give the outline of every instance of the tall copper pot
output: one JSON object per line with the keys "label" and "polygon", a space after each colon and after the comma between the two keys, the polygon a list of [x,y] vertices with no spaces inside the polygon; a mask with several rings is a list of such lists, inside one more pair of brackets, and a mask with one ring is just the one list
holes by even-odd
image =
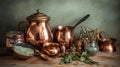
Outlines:
{"label": "tall copper pot", "polygon": [[[27,17],[27,19],[29,23],[29,25],[25,33],[25,38],[26,42],[28,42],[36,47],[40,48],[38,47],[42,46],[40,45],[47,42],[51,42],[53,39],[53,34],[51,28],[49,24],[50,17],[45,14],[39,12],[41,11],[37,10],[37,13],[35,13]],[[22,23],[19,23],[19,29],[21,24]]]}

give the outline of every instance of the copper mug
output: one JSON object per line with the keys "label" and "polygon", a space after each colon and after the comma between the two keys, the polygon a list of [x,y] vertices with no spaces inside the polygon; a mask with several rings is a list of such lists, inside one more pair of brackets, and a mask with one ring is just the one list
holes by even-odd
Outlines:
{"label": "copper mug", "polygon": [[[27,42],[33,45],[37,48],[38,48],[42,45],[40,44],[43,44],[47,42],[51,42],[53,39],[53,34],[51,28],[49,24],[50,17],[45,14],[41,13],[38,9],[37,12],[38,13],[35,13],[27,17],[27,19],[29,23],[29,24],[26,31],[25,32],[25,38],[26,42]],[[22,23],[26,23],[25,22],[21,22],[20,24],[19,22],[19,28],[20,28]]]}

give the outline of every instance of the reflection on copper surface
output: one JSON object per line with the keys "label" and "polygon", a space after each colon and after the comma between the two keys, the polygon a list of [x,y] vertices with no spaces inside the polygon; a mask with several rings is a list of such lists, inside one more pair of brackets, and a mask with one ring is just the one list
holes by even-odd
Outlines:
{"label": "reflection on copper surface", "polygon": [[66,34],[67,34],[68,39],[72,38],[71,37],[71,34],[69,30]]}
{"label": "reflection on copper surface", "polygon": [[[51,30],[50,27],[48,27],[49,25],[47,24],[47,22],[39,21],[35,23],[35,22],[31,22],[31,25],[29,27],[27,31],[27,33],[26,33],[27,35],[26,35],[26,41],[28,42],[29,40],[35,40],[35,41],[39,41],[41,43],[51,42],[53,38],[53,35]],[[47,26],[48,25],[48,26]]]}
{"label": "reflection on copper surface", "polygon": [[110,45],[105,48],[109,49],[109,52],[113,52],[113,50],[112,45],[111,47]]}
{"label": "reflection on copper surface", "polygon": [[61,30],[63,29],[63,26],[58,26],[58,29]]}
{"label": "reflection on copper surface", "polygon": [[46,28],[43,32],[45,36],[45,40],[48,40],[48,34]]}

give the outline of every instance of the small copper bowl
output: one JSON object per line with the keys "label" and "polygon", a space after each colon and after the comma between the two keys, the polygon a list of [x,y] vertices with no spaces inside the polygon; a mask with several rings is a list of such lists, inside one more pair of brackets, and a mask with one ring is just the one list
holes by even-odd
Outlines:
{"label": "small copper bowl", "polygon": [[46,43],[44,44],[43,45],[43,50],[46,54],[50,56],[54,56],[58,55],[59,51],[60,53],[60,48],[58,47],[60,47],[58,43]]}
{"label": "small copper bowl", "polygon": [[[35,49],[30,45],[26,43],[17,43],[19,44],[14,44],[13,48],[12,46],[13,54],[14,56],[19,59],[25,60],[30,58],[34,55],[35,51]],[[33,53],[30,55],[24,55],[15,51],[15,46],[21,46],[19,47],[29,48],[33,50]],[[24,50],[24,52],[25,52],[25,51]]]}

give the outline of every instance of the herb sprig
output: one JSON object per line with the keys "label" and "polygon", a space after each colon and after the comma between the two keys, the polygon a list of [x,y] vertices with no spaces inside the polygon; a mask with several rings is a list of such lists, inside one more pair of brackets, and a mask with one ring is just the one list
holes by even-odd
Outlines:
{"label": "herb sprig", "polygon": [[83,53],[77,52],[70,52],[64,56],[63,59],[62,58],[59,64],[68,64],[73,62],[71,61],[77,61],[84,62],[84,63],[92,65],[93,64],[97,64],[98,66],[99,63],[95,61],[94,62],[91,58],[90,60],[88,53],[87,55],[87,52],[81,52]]}

